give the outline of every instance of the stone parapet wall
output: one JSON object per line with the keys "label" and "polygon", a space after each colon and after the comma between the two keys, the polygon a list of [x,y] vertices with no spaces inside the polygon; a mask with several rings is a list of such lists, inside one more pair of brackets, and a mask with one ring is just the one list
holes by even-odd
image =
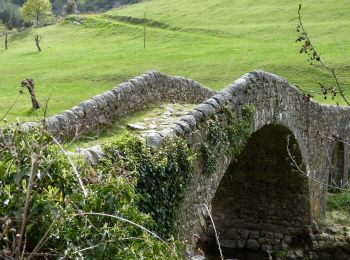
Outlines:
{"label": "stone parapet wall", "polygon": [[102,93],[80,103],[76,106],[59,114],[46,119],[46,124],[49,131],[62,139],[66,139],[98,130],[100,128],[118,120],[134,111],[141,110],[149,105],[164,102],[194,103],[200,103],[216,93],[209,89],[192,80],[189,80],[182,77],[176,77],[168,76],[159,72],[147,72],[147,73],[123,83],[109,91]]}

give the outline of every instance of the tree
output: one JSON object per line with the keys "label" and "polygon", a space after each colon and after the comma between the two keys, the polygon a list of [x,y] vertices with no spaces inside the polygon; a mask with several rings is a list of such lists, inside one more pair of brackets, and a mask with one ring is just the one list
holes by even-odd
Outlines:
{"label": "tree", "polygon": [[23,21],[20,16],[19,11],[19,6],[9,1],[5,0],[0,0],[0,21],[1,21],[6,25],[8,29],[17,28],[18,28],[23,25]]}
{"label": "tree", "polygon": [[63,12],[61,13],[68,15],[72,14],[76,14],[77,12],[77,6],[75,2],[75,0],[67,0],[67,4],[63,7]]}
{"label": "tree", "polygon": [[38,34],[35,34],[33,37],[34,40],[37,48],[40,53],[41,51],[40,42],[42,38],[42,35]]}
{"label": "tree", "polygon": [[8,48],[8,31],[7,26],[0,21],[0,36],[3,36],[4,38],[4,44],[6,51]]}
{"label": "tree", "polygon": [[23,81],[22,79],[21,86],[23,87],[27,87],[29,93],[30,93],[32,104],[32,109],[35,110],[39,109],[40,107],[40,105],[36,97],[34,87],[34,80],[32,79],[24,79]]}
{"label": "tree", "polygon": [[34,21],[37,24],[43,20],[51,15],[52,15],[52,6],[49,0],[27,0],[20,10],[20,13],[22,17],[26,22],[30,22]]}

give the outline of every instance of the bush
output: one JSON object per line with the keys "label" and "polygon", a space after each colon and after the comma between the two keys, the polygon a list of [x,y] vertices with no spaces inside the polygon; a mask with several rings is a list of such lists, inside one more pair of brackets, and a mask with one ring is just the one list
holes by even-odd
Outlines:
{"label": "bush", "polygon": [[164,238],[168,238],[176,234],[178,214],[188,186],[193,174],[193,162],[195,155],[193,151],[181,140],[171,140],[166,141],[162,148],[155,149],[148,146],[137,138],[127,135],[122,138],[104,147],[106,158],[104,162],[105,166],[104,168],[109,169],[125,176],[137,176],[136,190],[142,197],[138,204],[140,209],[144,212],[151,215],[155,222],[154,230]]}
{"label": "bush", "polygon": [[350,191],[344,192],[346,191],[337,193],[331,194],[329,194],[329,198],[327,203],[328,205],[328,210],[334,210],[345,211],[350,212]]}
{"label": "bush", "polygon": [[[137,178],[135,174],[124,174],[123,167],[110,168],[108,163],[95,167],[86,165],[84,160],[75,159],[75,164],[79,170],[87,195],[85,196],[83,191],[68,159],[62,152],[60,147],[53,145],[51,136],[41,129],[34,129],[28,132],[15,127],[0,131],[0,216],[1,228],[0,245],[2,249],[0,256],[4,258],[18,258],[24,245],[24,257],[29,255],[46,258],[60,258],[58,257],[97,259],[175,259],[175,250],[182,251],[178,243],[170,242],[172,248],[146,230],[150,229],[156,225],[151,216],[141,212],[138,208],[141,197],[136,191]],[[21,243],[18,243],[23,222],[25,226]]]}

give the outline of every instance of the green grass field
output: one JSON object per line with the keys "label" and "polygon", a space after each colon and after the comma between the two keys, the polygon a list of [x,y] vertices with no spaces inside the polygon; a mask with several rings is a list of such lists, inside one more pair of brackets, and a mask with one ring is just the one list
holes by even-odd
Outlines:
{"label": "green grass field", "polygon": [[[38,98],[43,104],[50,96],[48,114],[52,115],[73,106],[81,101],[106,90],[130,78],[149,70],[157,70],[174,75],[180,75],[191,78],[214,89],[221,89],[245,73],[255,69],[261,69],[282,75],[291,82],[309,90],[319,90],[318,82],[331,82],[328,74],[318,67],[309,65],[306,56],[298,54],[298,46],[295,42],[297,35],[296,31],[298,2],[283,0],[265,0],[261,1],[243,0],[239,1],[225,0],[176,0],[151,0],[119,9],[111,10],[105,14],[81,16],[85,21],[80,25],[74,24],[70,19],[55,25],[23,31],[12,36],[9,43],[9,50],[0,49],[0,114],[4,114],[17,95],[21,80],[25,78],[34,78],[36,85]],[[347,87],[350,83],[350,21],[349,17],[350,1],[346,0],[328,1],[324,0],[303,0],[304,22],[315,45],[327,62],[336,68],[342,84]],[[30,109],[30,97],[26,94],[21,96],[7,117],[9,123],[18,119],[28,121],[42,115],[42,111],[32,113]],[[143,49],[143,25],[140,19],[126,19],[125,16],[143,18],[145,12],[148,19],[152,20],[147,29],[147,48]],[[37,53],[32,37],[33,32],[43,34],[42,53]],[[332,102],[324,100],[318,95],[320,102]],[[350,94],[350,88],[346,88],[346,93]]]}

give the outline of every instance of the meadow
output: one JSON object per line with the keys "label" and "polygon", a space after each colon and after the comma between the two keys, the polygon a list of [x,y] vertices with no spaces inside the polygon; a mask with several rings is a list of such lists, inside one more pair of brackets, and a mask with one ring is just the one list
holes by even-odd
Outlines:
{"label": "meadow", "polygon": [[[100,14],[81,15],[67,18],[54,25],[29,29],[13,34],[9,40],[9,50],[0,49],[0,114],[4,114],[17,97],[21,80],[25,78],[35,79],[37,96],[42,105],[48,100],[48,114],[52,115],[71,107],[83,100],[102,92],[146,71],[157,70],[173,75],[179,75],[193,79],[211,88],[218,90],[223,88],[245,73],[255,69],[260,69],[281,75],[304,89],[319,91],[319,82],[333,84],[332,79],[325,71],[316,64],[310,65],[306,56],[298,54],[300,46],[294,42],[298,35],[296,31],[298,2],[283,0],[278,1],[272,0],[255,1],[249,0],[234,1],[230,0],[179,0],[175,1],[163,0],[150,0]],[[350,20],[348,15],[350,10],[350,1],[340,0],[331,1],[319,0],[300,1],[303,5],[303,20],[311,38],[324,59],[335,68],[346,94],[350,95],[350,73]],[[25,90],[6,117],[8,122],[33,120],[43,115],[43,110],[32,112],[29,94]],[[33,39],[34,32],[42,35],[42,52],[37,52]],[[314,98],[323,103],[342,103],[341,99],[331,100],[324,100],[322,94],[316,94]],[[143,16],[147,14],[146,49],[144,49]]]}

